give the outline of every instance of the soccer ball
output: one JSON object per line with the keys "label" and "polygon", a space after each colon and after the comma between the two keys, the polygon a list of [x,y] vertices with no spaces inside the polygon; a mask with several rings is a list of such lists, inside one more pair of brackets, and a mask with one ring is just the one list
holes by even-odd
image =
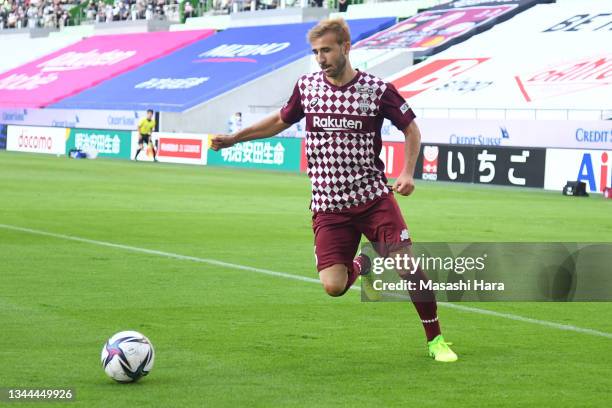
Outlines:
{"label": "soccer ball", "polygon": [[105,344],[102,350],[101,357],[102,366],[106,374],[113,379],[120,383],[134,382],[147,375],[153,367],[155,354],[153,346],[147,337],[136,331],[122,331],[112,336]]}

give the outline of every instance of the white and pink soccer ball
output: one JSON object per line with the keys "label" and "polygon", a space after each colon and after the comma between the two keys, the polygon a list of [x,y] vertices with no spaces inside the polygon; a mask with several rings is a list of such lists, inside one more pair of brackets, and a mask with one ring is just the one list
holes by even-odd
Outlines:
{"label": "white and pink soccer ball", "polygon": [[123,383],[134,382],[147,375],[152,369],[154,362],[155,354],[153,346],[147,337],[140,333],[135,331],[122,331],[114,335],[107,341],[103,347],[101,355],[102,366],[106,374],[115,381]]}

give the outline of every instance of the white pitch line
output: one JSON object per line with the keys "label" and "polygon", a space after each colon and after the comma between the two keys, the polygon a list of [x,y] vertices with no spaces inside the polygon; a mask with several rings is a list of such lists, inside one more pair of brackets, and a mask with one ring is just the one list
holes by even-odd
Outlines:
{"label": "white pitch line", "polygon": [[[4,224],[0,224],[0,228],[21,232],[67,240],[135,252],[182,260],[197,262],[227,268],[252,272],[288,279],[320,284],[318,279],[293,274],[220,261],[213,259],[190,256],[126,245],[49,232],[27,228]],[[612,333],[605,332],[571,325],[563,324],[516,315],[471,307],[454,303],[438,302],[439,305],[445,307],[461,311],[503,318],[516,321],[534,324],[560,330],[574,332],[612,339]],[[361,290],[354,285],[351,289],[356,290]]]}

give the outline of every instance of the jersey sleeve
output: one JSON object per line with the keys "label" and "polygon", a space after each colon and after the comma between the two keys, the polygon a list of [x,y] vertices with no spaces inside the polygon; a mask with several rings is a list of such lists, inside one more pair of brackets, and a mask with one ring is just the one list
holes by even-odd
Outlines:
{"label": "jersey sleeve", "polygon": [[390,120],[396,128],[402,131],[414,120],[416,116],[413,111],[403,97],[399,93],[393,84],[389,83],[381,99],[380,111],[383,117]]}
{"label": "jersey sleeve", "polygon": [[280,114],[282,121],[288,124],[292,124],[300,121],[304,116],[304,114],[301,102],[301,96],[297,82],[289,99],[281,109]]}

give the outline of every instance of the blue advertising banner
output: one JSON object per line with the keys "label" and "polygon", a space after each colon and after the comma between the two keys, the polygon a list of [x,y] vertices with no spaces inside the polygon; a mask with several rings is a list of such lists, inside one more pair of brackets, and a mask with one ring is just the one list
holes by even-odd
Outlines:
{"label": "blue advertising banner", "polygon": [[6,149],[7,139],[7,125],[1,124],[0,125],[0,150],[4,150]]}
{"label": "blue advertising banner", "polygon": [[[190,45],[168,55],[55,104],[53,108],[106,109],[153,109],[161,111],[183,111],[308,55],[311,51],[305,35],[315,22],[295,24],[232,28]],[[394,24],[395,18],[377,18],[348,21],[354,41],[358,41]]]}

